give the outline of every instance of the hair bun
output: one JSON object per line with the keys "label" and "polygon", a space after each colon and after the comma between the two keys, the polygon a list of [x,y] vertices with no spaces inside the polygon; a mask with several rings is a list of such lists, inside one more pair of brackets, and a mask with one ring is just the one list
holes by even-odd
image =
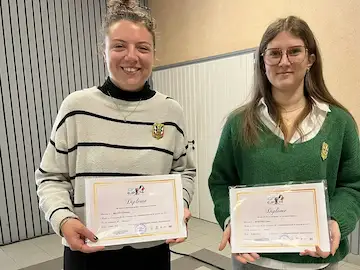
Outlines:
{"label": "hair bun", "polygon": [[107,8],[112,10],[116,10],[116,9],[120,10],[129,9],[133,9],[138,6],[138,1],[136,0],[109,0],[107,4]]}

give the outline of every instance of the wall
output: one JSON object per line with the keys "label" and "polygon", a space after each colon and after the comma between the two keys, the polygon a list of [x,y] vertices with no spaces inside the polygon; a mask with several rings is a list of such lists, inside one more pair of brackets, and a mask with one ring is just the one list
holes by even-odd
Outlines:
{"label": "wall", "polygon": [[359,48],[360,40],[360,0],[305,0],[301,1],[295,0],[275,0],[271,1],[257,0],[246,1],[242,0],[230,0],[226,1],[212,0],[150,0],[149,5],[158,24],[157,66],[159,66],[250,48],[257,47],[264,31],[268,24],[278,17],[293,15],[299,16],[307,21],[317,37],[323,57],[325,79],[332,94],[341,102],[348,107],[360,125],[360,52]]}
{"label": "wall", "polygon": [[[254,50],[235,54],[227,55],[217,59],[170,68],[161,69],[153,71],[153,78],[155,89],[175,99],[182,105],[185,116],[185,129],[188,141],[193,141],[193,144],[189,143],[188,153],[194,160],[197,171],[195,179],[195,191],[193,200],[190,206],[190,210],[193,216],[212,222],[216,222],[213,209],[213,202],[209,190],[207,180],[209,178],[213,161],[215,156],[221,133],[222,128],[228,115],[233,109],[246,102],[250,94],[253,75],[254,73]],[[223,89],[221,95],[218,95],[219,89]]]}
{"label": "wall", "polygon": [[94,0],[63,0],[59,1],[47,0],[2,0],[0,14],[0,163],[0,244],[6,244],[50,233],[50,228],[39,209],[34,178],[34,171],[38,167],[49,138],[52,125],[62,100],[71,92],[103,82],[105,77],[105,68],[102,58],[98,53],[97,44],[99,40],[98,34],[105,9],[105,2]]}

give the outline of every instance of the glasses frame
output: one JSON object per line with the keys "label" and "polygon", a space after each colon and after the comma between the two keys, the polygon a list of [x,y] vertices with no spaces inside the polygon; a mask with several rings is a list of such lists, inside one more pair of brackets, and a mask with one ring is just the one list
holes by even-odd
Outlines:
{"label": "glasses frame", "polygon": [[[261,55],[261,56],[263,59],[264,63],[268,65],[269,66],[274,66],[279,65],[282,59],[284,54],[284,50],[282,50],[279,48],[268,48],[270,49],[266,49]],[[268,64],[265,60],[265,55],[268,50],[272,50],[275,49],[279,49],[277,50],[281,51],[281,57],[279,59],[278,63],[274,64]],[[288,61],[292,64],[294,64],[294,62],[289,60],[288,51],[289,49],[296,48],[300,47],[305,49],[305,55],[304,59],[300,62],[295,62],[297,63],[301,63],[305,60],[306,56],[307,53],[308,55],[308,48],[304,45],[300,45],[298,46],[293,46],[285,50],[285,54],[287,58]]]}

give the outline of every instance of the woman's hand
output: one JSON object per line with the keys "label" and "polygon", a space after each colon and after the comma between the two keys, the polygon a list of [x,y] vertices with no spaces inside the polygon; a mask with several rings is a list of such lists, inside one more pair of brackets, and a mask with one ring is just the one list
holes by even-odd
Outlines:
{"label": "woman's hand", "polygon": [[[187,224],[189,220],[191,217],[191,213],[189,209],[188,208],[184,208],[184,221],[186,225],[187,230],[188,230],[188,226]],[[166,240],[166,242],[167,244],[172,243],[180,243],[185,241],[187,239],[185,238],[180,238],[176,239],[170,239]]]}
{"label": "woman's hand", "polygon": [[64,237],[69,245],[70,249],[74,251],[80,251],[84,253],[91,253],[103,250],[105,248],[101,246],[95,247],[91,247],[86,244],[85,241],[86,238],[93,242],[95,242],[98,240],[96,236],[82,224],[80,220],[73,218],[69,218],[71,219],[66,220],[61,227],[61,231]]}
{"label": "woman's hand", "polygon": [[331,220],[329,223],[330,234],[331,242],[331,252],[323,252],[317,245],[316,247],[316,251],[312,251],[306,250],[305,251],[300,253],[301,257],[306,255],[319,258],[326,258],[331,254],[334,256],[338,248],[340,243],[341,235],[338,223],[334,220]]}
{"label": "woman's hand", "polygon": [[[248,263],[249,262],[253,262],[256,260],[260,258],[260,256],[256,253],[244,253],[240,254],[233,254],[235,258],[235,259],[244,264]],[[227,243],[229,242],[229,245],[231,245],[230,241],[231,233],[231,228],[230,223],[225,230],[223,234],[223,237],[220,244],[219,249],[221,251],[225,248]]]}

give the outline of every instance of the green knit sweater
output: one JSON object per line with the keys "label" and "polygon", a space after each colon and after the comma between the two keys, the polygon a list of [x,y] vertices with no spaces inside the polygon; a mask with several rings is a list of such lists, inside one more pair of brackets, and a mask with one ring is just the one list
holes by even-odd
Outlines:
{"label": "green knit sweater", "polygon": [[[275,135],[264,125],[260,134],[259,142],[253,146],[246,146],[241,143],[241,114],[230,117],[225,125],[222,133],[209,180],[209,186],[215,209],[215,215],[220,226],[224,229],[224,222],[230,216],[228,187],[241,184],[264,184],[294,181],[305,181],[326,179],[328,186],[330,217],[338,222],[341,234],[341,242],[336,254],[325,259],[306,256],[301,256],[297,253],[281,254],[261,254],[259,255],[281,261],[297,263],[329,263],[341,261],[349,253],[348,241],[347,237],[354,229],[360,216],[360,144],[356,125],[351,116],[343,110],[334,106],[330,106],[331,111],[327,116],[319,133],[312,139],[305,142],[284,146],[284,141]],[[324,142],[329,145],[327,158],[323,160],[321,156],[321,149]],[[236,140],[240,137],[240,143]]]}

